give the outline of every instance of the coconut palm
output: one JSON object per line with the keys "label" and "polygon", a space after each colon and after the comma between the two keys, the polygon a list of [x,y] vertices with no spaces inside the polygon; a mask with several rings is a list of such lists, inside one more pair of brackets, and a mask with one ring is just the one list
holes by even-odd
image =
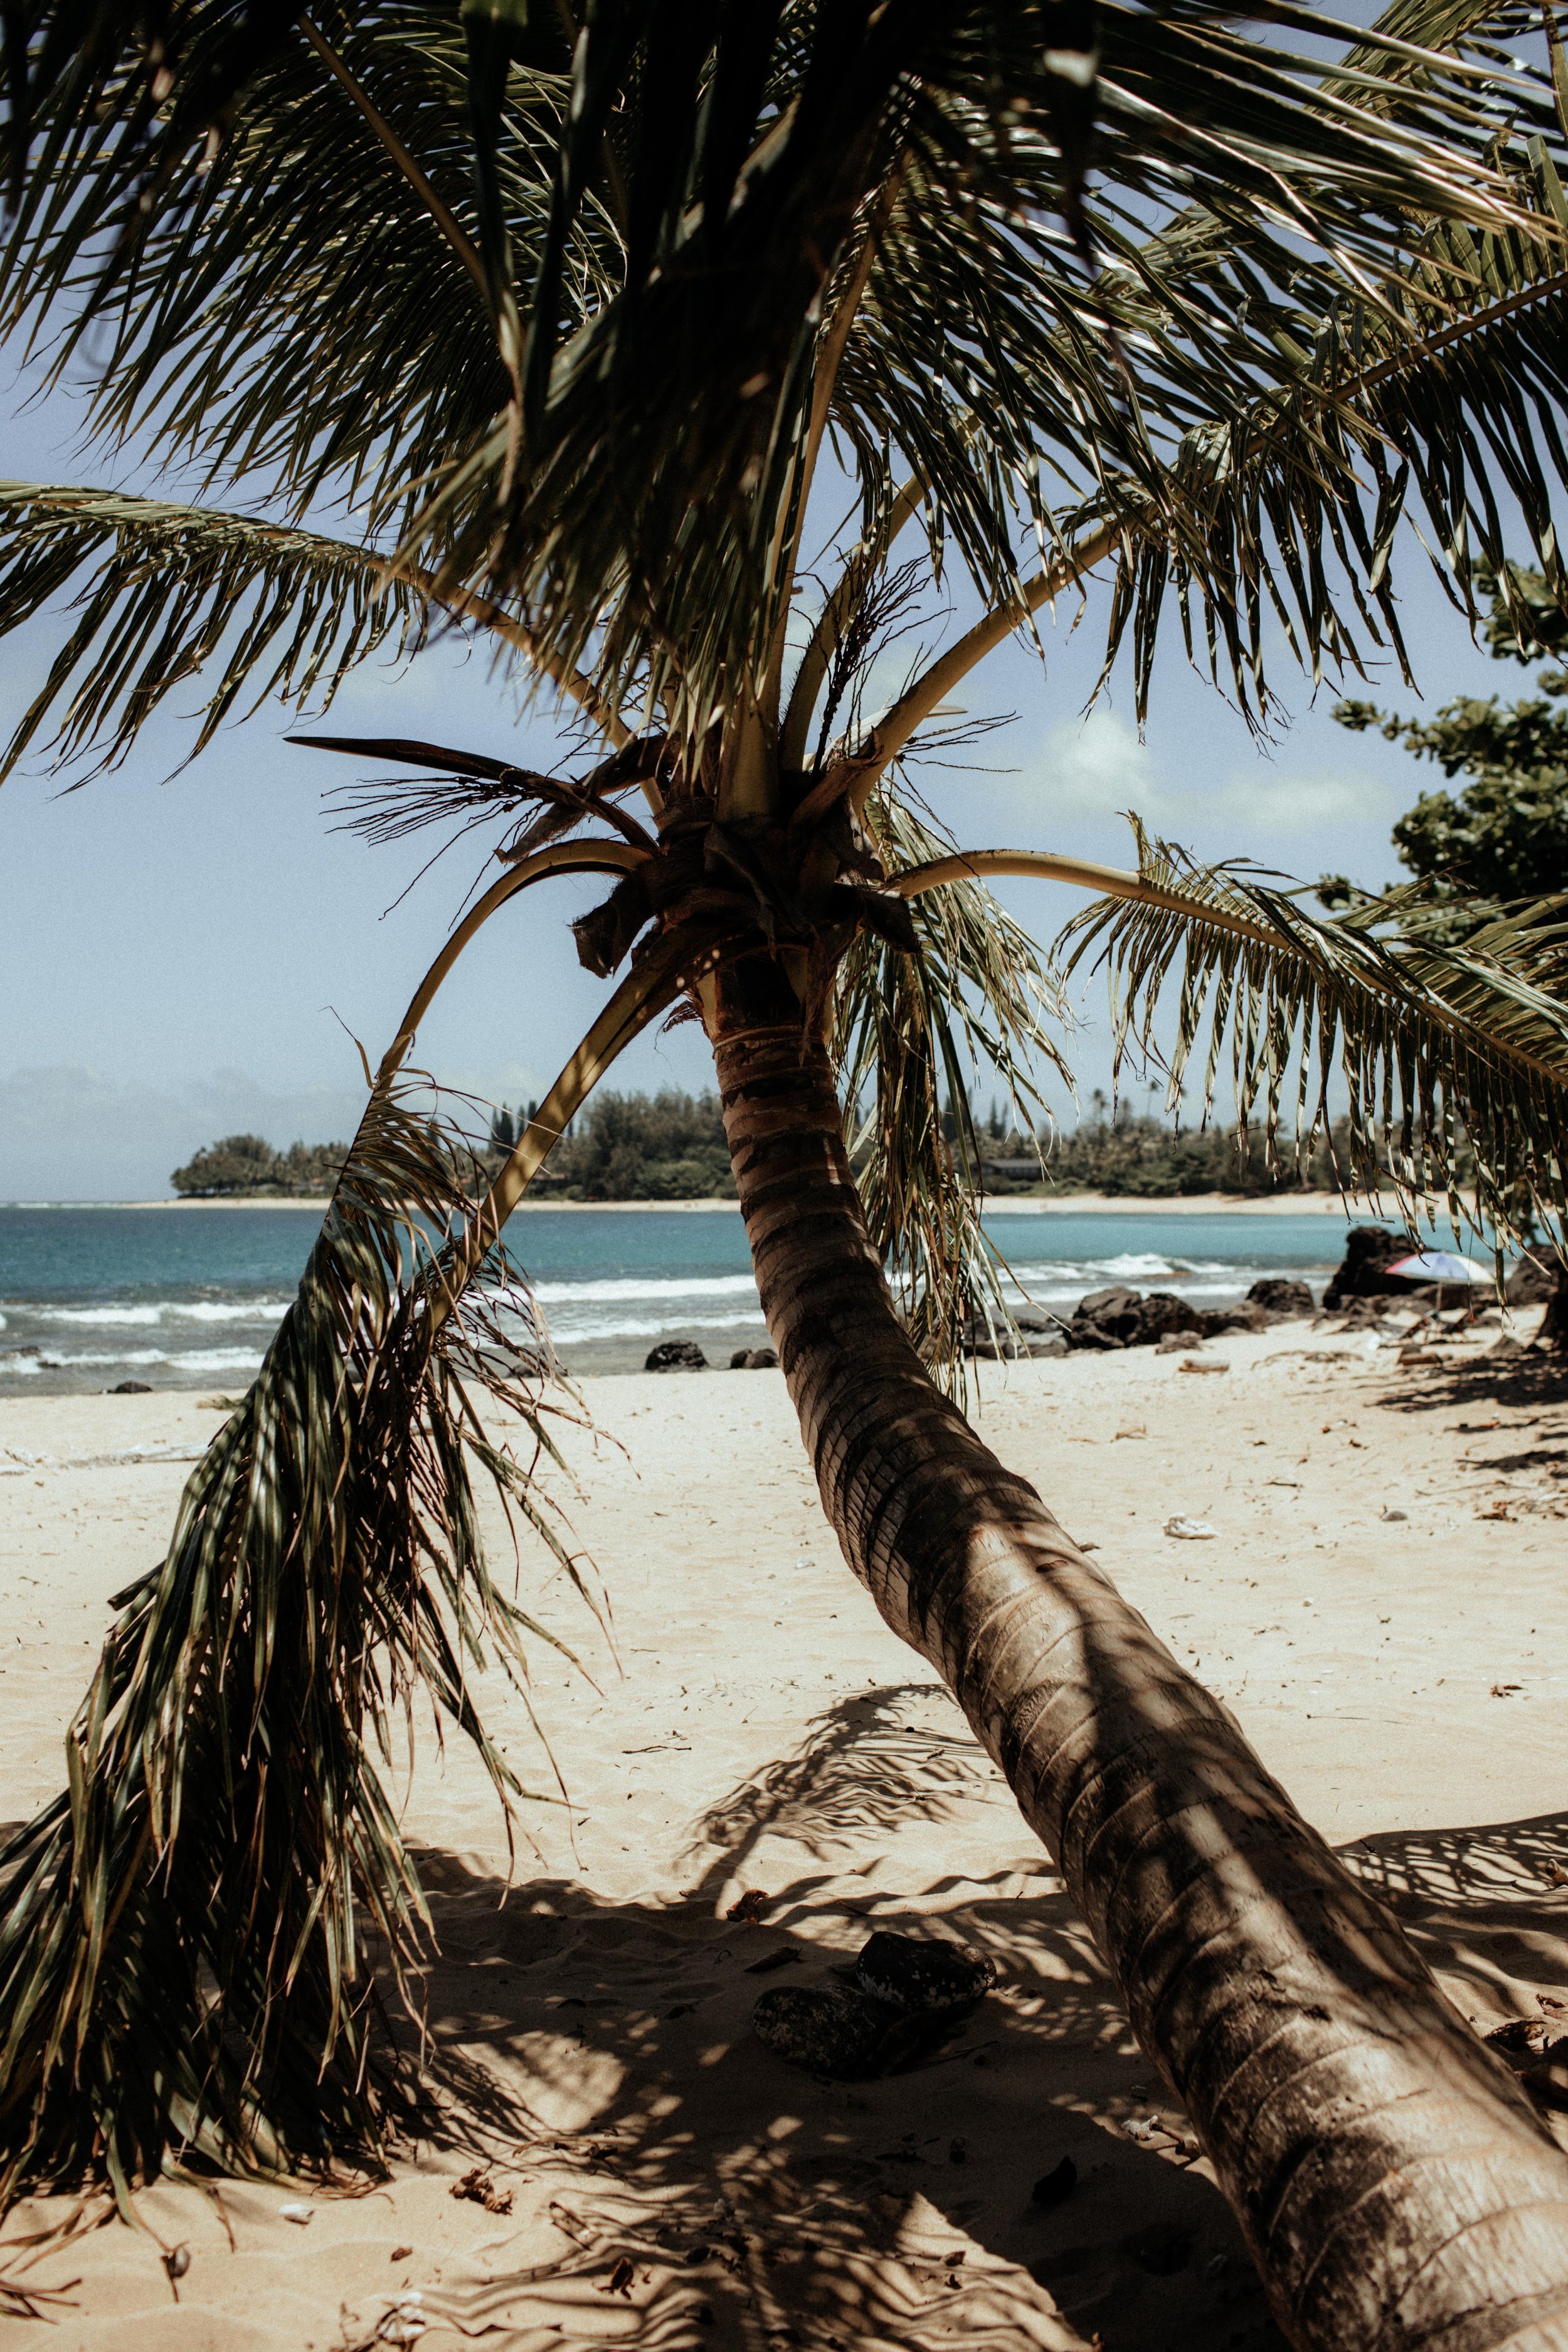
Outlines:
{"label": "coconut palm", "polygon": [[[655,1018],[695,1016],[710,1038],[761,1296],[834,1531],[889,1623],[941,1671],[1058,1864],[1122,1988],[1141,2042],[1194,2120],[1292,2341],[1315,2346],[1568,2342],[1568,2161],[1388,1917],[1305,1823],[1215,1703],[977,1435],[942,1381],[976,1301],[1005,1311],[979,1229],[959,1075],[974,1053],[1025,1097],[1052,1034],[1053,970],[987,894],[988,874],[1041,874],[1089,890],[1070,951],[1109,962],[1128,1040],[1175,984],[1174,1087],[1196,1055],[1206,1101],[1223,1060],[1269,1149],[1311,1129],[1331,1077],[1349,1087],[1355,1176],[1386,1133],[1407,1195],[1446,1183],[1462,1121],[1486,1212],[1525,1197],[1558,1215],[1568,1044],[1556,905],[1514,910],[1446,945],[1415,892],[1334,922],[1241,866],[1205,869],[1140,835],[1136,871],[955,842],[923,809],[907,769],[957,685],[1051,599],[1109,574],[1108,662],[1126,648],[1142,700],[1163,612],[1260,717],[1270,623],[1314,671],[1399,642],[1391,565],[1405,516],[1418,517],[1462,603],[1475,563],[1505,579],[1505,506],[1555,588],[1567,213],[1552,84],[1509,63],[1512,11],[1404,0],[1373,36],[1280,4],[1246,37],[1204,0],[1167,7],[627,0],[586,13],[391,0],[304,18],[231,0],[177,0],[132,22],[96,0],[13,11],[10,315],[72,353],[106,351],[95,416],[106,438],[144,431],[244,509],[10,484],[0,609],[10,626],[73,591],[58,658],[11,748],[114,761],[176,680],[203,675],[202,732],[268,696],[318,701],[373,648],[462,626],[571,709],[572,780],[458,746],[319,738],[405,774],[350,812],[383,837],[430,821],[499,824],[500,871],[449,937],[387,1053],[300,1293],[252,1391],[195,1472],[165,1561],[124,1602],[70,1743],[70,1790],[14,1842],[0,1948],[0,2128],[7,2189],[103,2165],[120,2190],[175,2152],[253,2167],[372,2157],[399,2094],[378,2067],[355,1905],[395,1969],[416,1947],[419,1901],[372,1752],[390,1700],[420,1678],[479,1741],[464,1660],[530,1632],[490,1580],[476,1534],[469,1457],[549,1528],[479,1402],[517,1389],[534,1442],[547,1441],[544,1337],[474,1302],[508,1215],[595,1080]],[[483,1199],[399,1089],[423,1012],[469,938],[521,894],[562,872],[614,877],[575,938],[608,1000]],[[957,569],[979,616],[875,712],[867,677],[912,592]],[[837,496],[854,511],[824,589],[805,578],[809,534]]]}

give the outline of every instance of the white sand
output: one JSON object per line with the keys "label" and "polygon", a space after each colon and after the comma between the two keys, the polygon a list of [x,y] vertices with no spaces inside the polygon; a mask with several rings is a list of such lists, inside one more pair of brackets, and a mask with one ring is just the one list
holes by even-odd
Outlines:
{"label": "white sand", "polygon": [[[1042,1196],[992,1194],[986,1202],[990,1214],[1123,1213],[1135,1215],[1220,1213],[1272,1216],[1320,1213],[1352,1222],[1371,1217],[1398,1223],[1401,1212],[1391,1195],[1381,1201],[1347,1200],[1335,1192],[1293,1192],[1267,1196],[1219,1193],[1161,1197],[1112,1195],[1083,1191]],[[738,1213],[738,1204],[731,1199],[612,1202],[587,1202],[551,1198],[547,1192],[521,1202],[512,1213],[522,1216],[547,1210],[604,1213]],[[287,1208],[323,1212],[330,1202],[324,1198],[251,1197],[173,1198],[138,1202],[1,1205],[38,1205],[132,1209]]]}
{"label": "white sand", "polygon": [[[994,2344],[1159,2348],[1277,2345],[1230,2216],[1135,2044],[1100,1963],[1001,1783],[931,1674],[885,1631],[825,1528],[778,1374],[708,1374],[585,1383],[605,1437],[574,1518],[612,1592],[620,1674],[557,1580],[542,1605],[593,1666],[598,1689],[541,1653],[535,1693],[580,1817],[540,1812],[504,1905],[505,1838],[469,1756],[426,1738],[406,1814],[426,1853],[445,1949],[429,1990],[439,2074],[489,2109],[357,2200],[296,2192],[314,2216],[303,2228],[279,2217],[287,2189],[158,2188],[141,2201],[152,2229],[191,2252],[177,2305],[153,2242],[115,2224],[47,2255],[26,2279],[71,2288],[51,2330],[0,2319],[0,2344],[133,2352],[309,2352],[417,2337],[431,2351],[535,2352],[579,2337],[638,2347],[939,2346],[980,2330]],[[1561,1766],[1568,1669],[1556,1640],[1568,1400],[1541,1366],[1396,1365],[1391,1352],[1295,1325],[1210,1346],[1229,1373],[1201,1378],[1146,1351],[989,1370],[982,1426],[1237,1717],[1306,1812],[1384,1887],[1465,2011],[1485,2026],[1568,1997],[1568,1899],[1548,1876],[1568,1862]],[[184,1471],[177,1462],[62,1466],[129,1449],[196,1446],[217,1419],[191,1397],[7,1401],[0,1409],[0,1814],[17,1821],[60,1785],[60,1738],[105,1627],[107,1598],[159,1552]],[[834,1979],[874,1923],[985,1947],[1001,1988],[935,2059],[884,2081],[829,2086],[771,2057],[747,2031],[762,1990]],[[449,2191],[483,2158],[512,2210],[495,2215]],[[1054,2211],[1031,2203],[1031,2184],[1069,2154],[1080,2183]],[[1183,2267],[1160,2276],[1139,2233],[1163,2225],[1191,2242]],[[485,1702],[521,1758],[528,1743],[520,1706],[498,1689]],[[728,1925],[724,1912],[745,1888],[769,1897],[763,1926]],[[1214,1541],[1179,1542],[1161,1531],[1173,1512],[1212,1524]],[[5,2225],[12,2241],[47,2216],[34,2201]]]}

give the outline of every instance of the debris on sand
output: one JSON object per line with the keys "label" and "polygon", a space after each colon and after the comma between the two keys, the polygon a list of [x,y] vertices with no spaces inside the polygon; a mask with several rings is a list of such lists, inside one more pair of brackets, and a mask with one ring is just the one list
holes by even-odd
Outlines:
{"label": "debris on sand", "polygon": [[763,1994],[753,2012],[753,2027],[763,2044],[785,2062],[836,2079],[853,2080],[886,2073],[916,2055],[976,2007],[995,1984],[994,1969],[988,1958],[940,1937],[915,1938],[878,1930],[858,1956],[853,1986],[777,1989]]}
{"label": "debris on sand", "polygon": [[475,2167],[452,2185],[448,2193],[455,2200],[478,2203],[488,2212],[500,2216],[510,2214],[513,2205],[513,2191],[498,2186],[486,2168]]}
{"label": "debris on sand", "polygon": [[1031,2194],[1032,2201],[1037,2205],[1048,2209],[1058,2206],[1070,2195],[1078,2181],[1078,2168],[1071,2156],[1064,2156],[1053,2168],[1035,2182]]}

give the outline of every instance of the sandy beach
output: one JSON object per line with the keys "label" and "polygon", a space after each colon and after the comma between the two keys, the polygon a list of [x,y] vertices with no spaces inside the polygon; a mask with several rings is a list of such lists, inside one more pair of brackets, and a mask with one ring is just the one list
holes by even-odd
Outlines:
{"label": "sandy beach", "polygon": [[[1393,1197],[1382,1202],[1348,1202],[1338,1192],[1291,1192],[1266,1196],[1218,1193],[1170,1196],[1112,1195],[1086,1191],[1038,1196],[995,1193],[987,1197],[990,1211],[1004,1214],[1123,1213],[1128,1215],[1224,1213],[1273,1216],[1322,1213],[1354,1222],[1366,1217],[1399,1221]],[[521,1216],[545,1210],[622,1213],[738,1213],[736,1202],[728,1199],[604,1202],[565,1200],[545,1193],[522,1201],[512,1213]],[[5,1205],[76,1205],[126,1209],[286,1208],[325,1212],[328,1199],[247,1195],[92,1203],[21,1203]]]}
{"label": "sandy beach", "polygon": [[[99,2352],[337,2352],[382,2343],[534,2352],[580,2339],[635,2347],[941,2347],[956,2341],[1142,2352],[1279,2345],[1238,2235],[1188,2128],[1138,2050],[1089,1937],[952,1702],[881,1624],[827,1533],[776,1371],[585,1381],[600,1441],[574,1440],[574,1523],[611,1595],[614,1650],[531,1556],[523,1583],[594,1679],[541,1652],[533,1693],[575,1810],[535,1809],[510,1884],[502,1824],[469,1757],[424,1733],[405,1809],[431,1885],[443,1950],[430,1975],[431,2083],[446,2123],[363,2197],[269,2185],[160,2186],[140,2200],[149,2236],[112,2224],[47,2252],[20,2280],[58,2292],[49,2326],[0,2319],[0,2344]],[[1238,1719],[1309,1817],[1386,1895],[1463,2011],[1484,2028],[1568,2006],[1568,1833],[1562,1767],[1568,1667],[1560,1649],[1562,1518],[1568,1511],[1568,1390],[1546,1363],[1457,1344],[1404,1366],[1390,1345],[1298,1322],[1209,1344],[1201,1375],[1147,1350],[986,1369],[980,1424]],[[19,1821],[62,1784],[61,1742],[119,1589],[158,1555],[188,1463],[218,1422],[195,1393],[6,1400],[0,1407],[0,1816]],[[950,2042],[902,2074],[846,2084],[790,2069],[750,2032],[752,2005],[768,1986],[831,1982],[875,1927],[957,1939],[992,1956],[998,1987]],[[483,1701],[520,1759],[530,1744],[521,1704],[498,1686]],[[1068,2156],[1079,2182],[1054,2208],[1030,2190]],[[49,2214],[29,2202],[0,2231],[0,2256]],[[158,2244],[189,2249],[177,2302]],[[1207,1541],[1167,1535],[1174,1514],[1212,1527]],[[725,1916],[754,1889],[756,1924]]]}

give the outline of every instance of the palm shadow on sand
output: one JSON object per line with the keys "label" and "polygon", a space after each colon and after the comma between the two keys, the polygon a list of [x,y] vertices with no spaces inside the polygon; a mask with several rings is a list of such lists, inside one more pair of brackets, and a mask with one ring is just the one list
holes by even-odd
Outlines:
{"label": "palm shadow on sand", "polygon": [[[950,1729],[923,1727],[932,1686],[912,1683],[840,1700],[818,1717],[799,1748],[732,1790],[693,1827],[688,1891],[679,1901],[607,1901],[569,1879],[503,1881],[438,1848],[420,1852],[441,1950],[429,1975],[427,2070],[438,2163],[456,2176],[479,2158],[511,2213],[485,2218],[468,2261],[448,2267],[430,2310],[531,2352],[579,2337],[651,2351],[700,2345],[757,2352],[903,2342],[935,2348],[962,2337],[1055,2352],[1100,2335],[1107,2352],[1280,2347],[1234,2222],[1130,2034],[1123,2008],[1065,1894],[1019,1822],[1017,1861],[976,1880],[962,1871],[972,1805],[1002,1785],[953,1713]],[[1378,1832],[1343,1849],[1345,1858],[1387,1903],[1465,2011],[1485,2026],[1568,1990],[1568,1822],[1566,1815],[1473,1828]],[[992,1956],[999,1988],[949,2041],[909,2070],[864,2084],[830,2083],[784,2065],[750,2034],[758,1993],[780,1982],[833,1984],[873,1925],[955,1937]],[[948,1826],[952,1870],[918,1885],[865,1870],[868,1852],[891,1854],[911,1822]],[[739,1881],[769,1895],[761,1925],[725,1920],[721,1897]],[[1055,2208],[1033,2202],[1032,2185],[1070,2155],[1079,2185]],[[1174,2129],[1129,2136],[1154,2116]]]}
{"label": "palm shadow on sand", "polygon": [[[921,1727],[933,1691],[925,1682],[845,1698],[820,1715],[799,1748],[731,1791],[693,1828],[687,1895],[674,1903],[606,1902],[565,1881],[502,1885],[440,1852],[421,1853],[442,1950],[428,1987],[434,2067],[481,2132],[531,2217],[547,2174],[552,2217],[577,2252],[509,2268],[502,2229],[489,2284],[466,2289],[464,2325],[529,2324],[602,2334],[614,2306],[616,2341],[846,2347],[868,2340],[1079,2346],[1099,2331],[1106,2348],[1279,2346],[1237,2226],[1131,2033],[1118,1997],[1046,1858],[1017,1824],[1018,1860],[981,1878],[964,1875],[965,1822],[1003,1787],[954,1711],[950,1732]],[[955,1937],[994,1959],[998,1989],[943,2044],[907,2069],[870,2082],[836,2083],[788,2067],[750,2032],[754,2001],[770,1985],[834,1985],[874,1927]],[[1035,2202],[1032,2188],[1070,2156],[1079,2183],[1056,2207]],[[760,1926],[721,1916],[737,1882],[768,1895]],[[924,1878],[899,1878],[898,1835],[917,1822]],[[952,1871],[930,1876],[932,1822],[950,1825]],[[620,2262],[633,2266],[628,2302],[606,2292]]]}

